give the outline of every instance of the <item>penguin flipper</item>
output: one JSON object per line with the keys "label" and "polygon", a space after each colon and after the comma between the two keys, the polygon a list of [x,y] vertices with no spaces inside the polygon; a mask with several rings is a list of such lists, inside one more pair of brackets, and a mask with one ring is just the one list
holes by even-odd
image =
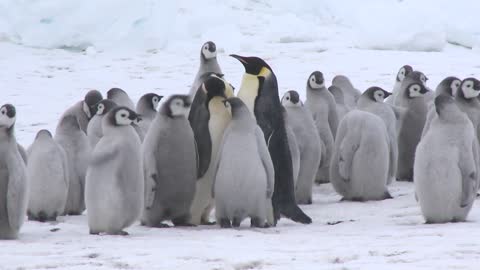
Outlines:
{"label": "penguin flipper", "polygon": [[353,160],[354,155],[357,150],[359,146],[355,143],[353,144],[345,142],[348,140],[343,140],[340,146],[340,153],[338,162],[339,172],[340,176],[346,181],[349,181],[351,176],[351,172]]}
{"label": "penguin flipper", "polygon": [[262,161],[262,163],[266,172],[267,178],[267,189],[266,196],[268,199],[272,198],[273,193],[274,189],[274,185],[275,179],[273,163],[269,152],[267,146],[265,142],[264,135],[261,129],[257,126],[255,130],[255,134],[257,143],[257,148]]}
{"label": "penguin flipper", "polygon": [[465,207],[469,205],[475,198],[478,187],[478,168],[479,164],[478,155],[478,142],[475,137],[472,147],[473,158],[469,155],[467,155],[460,153],[461,156],[458,165],[460,169],[462,177],[462,187],[461,200],[460,207]]}
{"label": "penguin flipper", "polygon": [[11,164],[11,162],[8,162],[7,167],[8,178],[7,189],[7,194],[6,207],[8,219],[9,226],[13,229],[18,230],[23,222],[23,217],[25,213],[18,209],[26,206],[27,192],[26,186],[27,184],[25,166],[22,164]]}

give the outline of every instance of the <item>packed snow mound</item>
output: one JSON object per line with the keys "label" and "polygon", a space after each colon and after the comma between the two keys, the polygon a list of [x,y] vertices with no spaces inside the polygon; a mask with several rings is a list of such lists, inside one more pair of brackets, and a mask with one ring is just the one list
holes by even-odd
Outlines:
{"label": "packed snow mound", "polygon": [[480,22],[477,18],[480,2],[475,0],[460,0],[456,1],[442,0],[306,0],[299,2],[284,0],[205,0],[201,1],[187,0],[171,1],[139,0],[135,1],[125,0],[3,0],[0,4],[0,40],[6,40],[32,47],[83,49],[91,47],[101,50],[116,48],[161,49],[168,47],[180,48],[208,40],[214,40],[229,49],[254,49],[256,44],[275,43],[320,43],[326,47],[354,47],[368,49],[423,51],[441,51],[448,42],[470,48],[479,47]]}

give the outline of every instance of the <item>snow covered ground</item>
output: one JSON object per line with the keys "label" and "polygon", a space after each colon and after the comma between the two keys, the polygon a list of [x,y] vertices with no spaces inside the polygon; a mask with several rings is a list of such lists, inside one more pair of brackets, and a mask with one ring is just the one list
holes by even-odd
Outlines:
{"label": "snow covered ground", "polygon": [[[478,1],[424,0],[420,1],[368,0],[361,1],[309,0],[293,6],[286,0],[277,0],[275,6],[264,0],[238,0],[170,1],[168,5],[156,6],[152,0],[126,1],[94,1],[26,0],[2,0],[0,4],[0,39],[8,42],[0,42],[0,104],[11,103],[17,107],[16,135],[20,143],[28,147],[38,130],[46,128],[53,132],[60,116],[65,109],[82,98],[88,89],[98,89],[104,93],[112,87],[122,87],[135,99],[148,92],[162,94],[187,93],[198,67],[200,45],[209,38],[216,42],[219,50],[218,59],[227,79],[238,88],[244,68],[227,54],[254,55],[264,58],[274,70],[278,78],[281,96],[286,90],[297,89],[304,99],[306,80],[312,71],[321,70],[329,83],[335,75],[346,74],[361,91],[374,84],[391,91],[397,70],[406,63],[423,72],[431,79],[426,83],[433,89],[446,76],[454,75],[463,78],[480,76]],[[17,241],[0,241],[0,269],[236,269],[336,269],[340,270],[369,269],[478,269],[480,258],[480,205],[475,205],[466,223],[435,225],[425,225],[414,198],[413,184],[396,182],[391,188],[392,200],[363,203],[341,202],[329,184],[315,187],[314,205],[302,207],[315,221],[310,225],[299,225],[283,218],[275,229],[254,230],[244,226],[238,230],[221,230],[217,227],[154,229],[136,225],[128,229],[130,236],[89,236],[86,217],[61,217],[57,223],[26,222]],[[465,46],[454,46],[449,43],[459,43]]]}
{"label": "snow covered ground", "polygon": [[[329,184],[315,188],[314,205],[302,207],[314,220],[313,224],[306,226],[282,219],[275,229],[253,230],[244,225],[240,230],[221,230],[216,227],[203,227],[184,229],[152,229],[136,225],[129,229],[130,237],[89,236],[86,217],[61,217],[58,223],[46,224],[27,222],[22,229],[19,241],[1,241],[0,269],[275,269],[477,269],[480,256],[480,205],[474,206],[467,223],[436,225],[425,225],[413,195],[413,184],[397,183],[390,188],[395,199],[379,202],[357,203],[341,202]],[[88,89],[96,88],[104,92],[114,86],[125,88],[135,100],[147,92],[153,91],[163,95],[174,93],[186,93],[197,69],[200,44],[157,51],[112,51],[97,53],[84,53],[61,50],[32,49],[0,41],[0,103],[10,102],[16,105],[18,112],[16,134],[21,144],[29,145],[39,129],[47,128],[53,131],[60,115],[66,108],[81,98]],[[264,57],[276,72],[282,93],[289,89],[297,89],[304,96],[306,79],[313,70],[323,70],[328,81],[336,74],[347,74],[356,86],[363,90],[372,85],[378,85],[390,89],[399,66],[407,63],[425,72],[430,79],[428,83],[433,89],[443,77],[450,75],[479,77],[480,72],[479,53],[461,47],[447,46],[443,52],[408,52],[360,50],[351,48],[323,49],[321,42],[273,44],[266,43],[244,50],[228,51],[219,43],[219,61],[227,78],[237,87],[244,69],[237,61],[227,56],[230,52]]]}

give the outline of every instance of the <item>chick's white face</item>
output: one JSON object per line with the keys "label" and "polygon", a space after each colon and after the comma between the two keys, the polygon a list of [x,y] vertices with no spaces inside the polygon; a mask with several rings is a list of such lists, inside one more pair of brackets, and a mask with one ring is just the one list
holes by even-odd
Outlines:
{"label": "chick's white face", "polygon": [[170,104],[170,108],[172,116],[187,116],[188,110],[188,105],[186,108],[183,100],[179,98],[175,98],[177,99],[173,99]]}
{"label": "chick's white face", "polygon": [[300,105],[299,103],[295,104],[292,100],[291,94],[288,91],[287,94],[286,92],[282,98],[281,102],[284,107],[298,107]]}
{"label": "chick's white face", "polygon": [[158,96],[154,96],[152,99],[152,105],[155,110],[157,108],[160,101],[160,98]]}
{"label": "chick's white face", "polygon": [[313,89],[319,89],[325,87],[325,86],[324,82],[317,82],[315,75],[311,75],[309,79],[309,86]]}
{"label": "chick's white face", "polygon": [[404,79],[406,75],[406,71],[404,67],[402,67],[399,71],[397,75],[397,80],[400,82],[402,82]]}
{"label": "chick's white face", "polygon": [[8,112],[7,107],[4,106],[0,108],[0,127],[4,127],[9,128],[15,123],[16,117],[17,116],[10,117],[9,115],[8,117]]}
{"label": "chick's white face", "polygon": [[418,84],[414,84],[410,86],[409,85],[408,91],[409,95],[411,98],[423,96],[423,93],[421,91],[422,87]]}
{"label": "chick's white face", "polygon": [[105,105],[102,103],[101,103],[97,105],[97,110],[96,115],[101,115],[103,114],[105,109]]}
{"label": "chick's white face", "polygon": [[469,99],[477,97],[480,93],[480,89],[476,89],[474,88],[474,84],[475,84],[473,80],[467,80],[463,83],[462,88],[462,90],[465,97],[465,98]]}
{"label": "chick's white face", "polygon": [[385,93],[383,91],[379,90],[378,90],[374,92],[374,98],[376,102],[384,102],[385,97]]}
{"label": "chick's white face", "polygon": [[83,110],[85,114],[86,114],[88,118],[91,118],[92,117],[90,109],[87,103],[85,102],[83,102]]}
{"label": "chick's white face", "polygon": [[216,58],[217,54],[216,48],[212,53],[210,50],[210,45],[207,43],[203,45],[202,49],[202,53],[206,60],[211,59]]}
{"label": "chick's white face", "polygon": [[452,94],[452,96],[454,96],[455,97],[458,90],[461,84],[461,81],[459,80],[453,80],[450,86]]}
{"label": "chick's white face", "polygon": [[118,125],[122,126],[126,126],[132,124],[133,121],[128,117],[130,117],[130,113],[128,110],[122,109],[120,110],[118,110],[115,115],[115,120],[117,124]]}

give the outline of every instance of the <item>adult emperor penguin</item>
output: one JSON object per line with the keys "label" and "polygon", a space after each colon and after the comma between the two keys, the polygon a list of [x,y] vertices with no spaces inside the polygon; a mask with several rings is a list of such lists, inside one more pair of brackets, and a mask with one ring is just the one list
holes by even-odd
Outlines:
{"label": "adult emperor penguin", "polygon": [[398,96],[401,86],[402,83],[404,79],[409,73],[413,72],[413,68],[409,65],[405,65],[401,67],[397,73],[395,80],[395,83],[392,91],[392,95],[388,98],[386,99],[386,103],[393,105],[394,103],[394,99]]}
{"label": "adult emperor penguin", "polygon": [[396,117],[392,107],[383,101],[392,94],[379,87],[370,87],[362,94],[358,101],[357,106],[358,109],[364,111],[369,112],[380,117],[383,121],[387,130],[389,147],[389,176],[388,185],[396,178],[398,157],[398,145],[396,123]]}
{"label": "adult emperor penguin", "polygon": [[343,91],[338,87],[333,85],[328,88],[329,91],[333,96],[335,100],[337,113],[338,121],[342,121],[340,120],[352,109],[346,105]]}
{"label": "adult emperor penguin", "polygon": [[332,80],[332,85],[338,87],[343,91],[344,97],[344,101],[347,106],[351,108],[355,108],[356,106],[357,101],[361,94],[361,93],[358,89],[354,88],[354,87],[350,80],[346,76],[342,75],[336,75]]}
{"label": "adult emperor penguin", "polygon": [[69,182],[69,174],[66,153],[54,139],[53,141],[52,134],[47,130],[40,130],[37,134],[35,139],[28,151],[29,162],[27,166],[27,174],[29,182],[29,200],[27,213],[30,220],[36,220],[41,222],[50,221],[55,221],[58,215],[63,214],[67,199]]}
{"label": "adult emperor penguin", "polygon": [[14,106],[10,104],[5,104],[0,109],[0,206],[0,239],[14,239],[18,238],[18,233],[23,223],[27,207],[28,195],[28,185],[25,164],[18,150],[17,143],[14,134],[14,126],[16,118],[16,111]]}
{"label": "adult emperor penguin", "polygon": [[166,227],[162,222],[170,219],[175,226],[190,226],[190,208],[194,198],[197,178],[197,164],[194,134],[187,118],[187,113],[190,106],[190,97],[185,95],[173,95],[163,104],[146,135],[143,146],[145,181],[145,205],[142,217],[142,225],[157,227]]}
{"label": "adult emperor penguin", "polygon": [[329,183],[329,170],[330,160],[332,153],[333,146],[338,124],[338,119],[334,97],[325,87],[325,81],[322,73],[318,71],[314,71],[309,77],[307,82],[306,91],[307,98],[305,104],[305,105],[312,114],[318,132],[323,146],[325,147],[325,155],[321,157],[322,162],[316,177],[316,182],[321,183]]}
{"label": "adult emperor penguin", "polygon": [[423,215],[427,223],[461,222],[465,220],[474,202],[479,182],[479,162],[478,143],[473,126],[467,115],[457,107],[452,97],[443,94],[436,97],[434,101],[437,117],[433,119],[430,127],[416,149],[414,182],[416,195]]}
{"label": "adult emperor penguin", "polygon": [[64,112],[60,119],[59,123],[61,123],[63,119],[68,116],[72,115],[76,118],[81,130],[85,133],[87,132],[87,128],[89,120],[93,117],[93,113],[90,108],[101,100],[102,100],[102,96],[100,92],[96,90],[90,90],[85,96],[83,100],[76,103],[71,107]]}
{"label": "adult emperor penguin", "polygon": [[[423,95],[428,91],[421,82],[415,82],[406,86],[406,91],[402,92],[405,97],[401,97],[406,100],[405,113],[400,122],[400,125],[398,129],[398,148],[399,152],[397,170],[397,180],[402,181],[413,181],[413,176],[414,172],[413,169],[415,153],[415,150],[421,138],[422,131],[425,124],[427,112],[427,105]],[[404,81],[405,84],[406,79]]]}
{"label": "adult emperor penguin", "polygon": [[338,193],[343,196],[344,200],[360,201],[375,200],[380,200],[392,198],[387,189],[387,184],[389,176],[389,140],[386,128],[381,118],[371,113],[359,110],[352,110],[341,120],[331,162],[330,171],[330,179],[333,186]]}
{"label": "adult emperor penguin", "polygon": [[140,217],[144,202],[144,177],[141,150],[141,142],[131,124],[138,117],[135,112],[124,106],[119,106],[110,111],[103,119],[103,129],[104,135],[100,140],[93,151],[92,158],[87,171],[86,181],[85,200],[88,211],[88,222],[91,234],[97,234],[102,233],[118,235],[127,235],[124,229],[132,224]]}
{"label": "adult emperor penguin", "polygon": [[124,106],[130,109],[131,110],[135,110],[135,106],[133,102],[129,96],[123,89],[117,88],[111,88],[111,89],[107,91],[107,99],[109,99],[116,103],[119,106]]}
{"label": "adult emperor penguin", "polygon": [[70,215],[80,215],[85,209],[84,196],[85,180],[85,176],[91,152],[91,148],[86,134],[81,130],[79,122],[74,115],[69,115],[62,118],[56,129],[54,140],[62,147],[66,154],[67,158],[67,164],[69,172],[69,184],[67,200],[63,214]]}
{"label": "adult emperor penguin", "polygon": [[279,97],[277,80],[275,75],[269,65],[263,60],[257,57],[245,57],[237,55],[231,55],[243,64],[245,70],[238,96],[246,105],[249,110],[256,118],[257,122],[264,134],[273,163],[275,170],[275,188],[272,200],[275,222],[279,219],[281,214],[294,221],[307,224],[312,222],[311,218],[304,213],[296,204],[294,190],[292,160],[286,132],[285,123],[282,112],[282,106]]}
{"label": "adult emperor penguin", "polygon": [[197,91],[204,81],[201,77],[208,73],[212,73],[221,74],[222,72],[217,60],[217,50],[216,45],[213,41],[208,41],[202,45],[200,53],[200,65],[193,83],[192,84],[189,94],[190,98],[193,100]]}
{"label": "adult emperor penguin", "polygon": [[92,108],[92,111],[95,111],[95,114],[89,122],[87,129],[87,134],[92,150],[103,135],[102,128],[102,121],[104,116],[111,110],[117,106],[117,104],[111,100],[107,99],[103,99],[94,106],[96,108]]}
{"label": "adult emperor penguin", "polygon": [[231,110],[232,119],[225,131],[219,153],[219,160],[215,175],[215,181],[213,190],[216,204],[216,218],[222,228],[238,227],[245,218],[250,217],[252,227],[265,227],[267,216],[267,203],[271,200],[274,189],[275,174],[273,165],[263,132],[257,124],[255,118],[243,102],[238,98],[230,98],[225,101],[225,106]]}
{"label": "adult emperor penguin", "polygon": [[198,166],[196,190],[195,196],[191,208],[191,219],[190,223],[197,225],[201,224],[208,225],[215,224],[209,221],[210,213],[214,205],[214,200],[211,193],[218,150],[225,129],[231,118],[230,114],[222,103],[225,98],[233,96],[233,91],[226,81],[212,73],[205,81],[196,94],[192,104],[188,119],[193,131],[197,148],[198,156]]}
{"label": "adult emperor penguin", "polygon": [[142,96],[137,103],[136,108],[136,112],[141,116],[141,120],[139,125],[145,135],[147,134],[148,129],[150,125],[154,119],[157,113],[157,109],[158,105],[163,97],[157,94],[153,93],[149,93]]}
{"label": "adult emperor penguin", "polygon": [[288,122],[296,138],[300,152],[300,166],[298,178],[295,187],[295,197],[298,204],[312,204],[312,189],[317,171],[320,166],[322,151],[321,141],[311,114],[305,107],[300,99],[298,92],[291,90],[284,94],[282,101],[282,105],[286,108]]}
{"label": "adult emperor penguin", "polygon": [[455,101],[457,105],[462,111],[466,113],[469,118],[472,122],[476,136],[480,143],[480,140],[480,105],[480,101],[478,97],[480,93],[480,81],[474,78],[465,78],[462,82],[456,94]]}
{"label": "adult emperor penguin", "polygon": [[[435,96],[444,95],[455,97],[461,83],[460,79],[456,77],[450,76],[441,81],[439,85],[437,87],[435,91]],[[436,116],[437,118],[437,114],[435,110],[435,106],[433,104],[429,104],[429,108],[424,128],[422,132],[422,139],[428,130],[432,121]]]}

